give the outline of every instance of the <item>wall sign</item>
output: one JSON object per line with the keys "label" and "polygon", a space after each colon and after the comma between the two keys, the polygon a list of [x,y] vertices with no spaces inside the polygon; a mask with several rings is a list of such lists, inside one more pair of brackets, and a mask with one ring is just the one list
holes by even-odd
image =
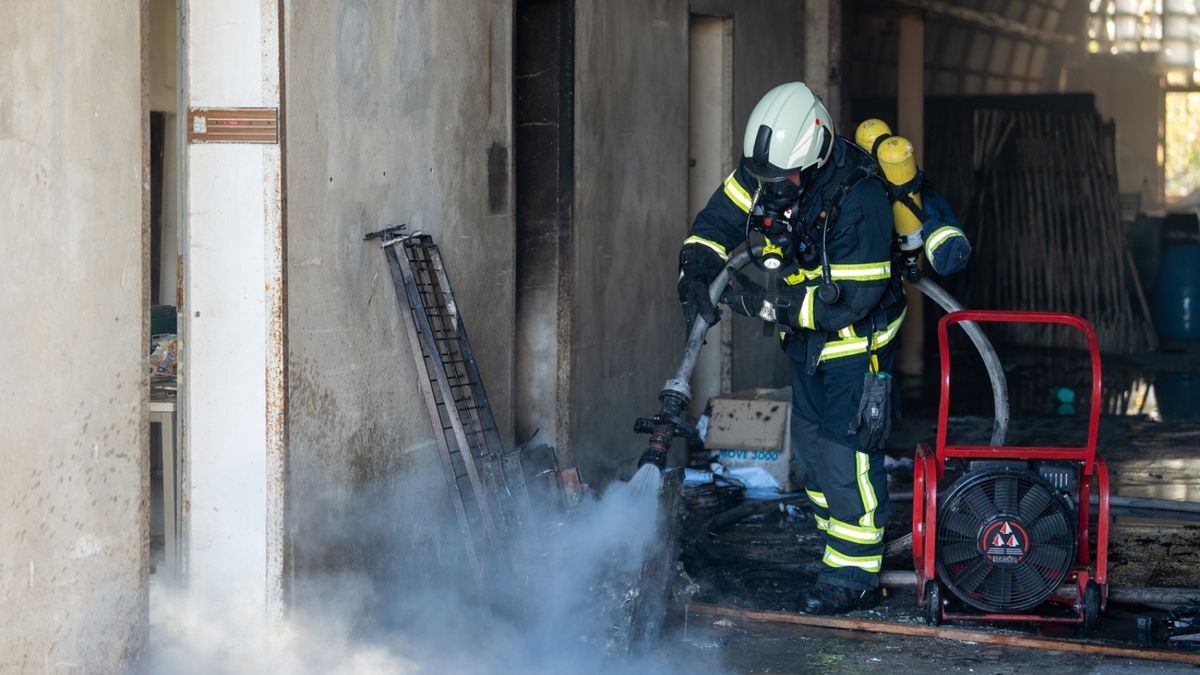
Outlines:
{"label": "wall sign", "polygon": [[244,143],[275,144],[279,142],[278,108],[188,108],[188,143]]}

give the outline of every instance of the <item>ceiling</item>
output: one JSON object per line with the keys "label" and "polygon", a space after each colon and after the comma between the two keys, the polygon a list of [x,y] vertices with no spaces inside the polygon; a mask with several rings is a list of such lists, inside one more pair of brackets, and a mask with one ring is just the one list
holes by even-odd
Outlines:
{"label": "ceiling", "polygon": [[1063,66],[1086,52],[1086,22],[1088,7],[1086,0],[962,0],[955,2],[932,0],[857,1],[854,6],[848,43],[850,64],[848,82],[851,96],[890,96],[895,94],[899,17],[903,12],[920,11],[925,16],[925,84],[928,95],[1036,93],[1059,91]]}

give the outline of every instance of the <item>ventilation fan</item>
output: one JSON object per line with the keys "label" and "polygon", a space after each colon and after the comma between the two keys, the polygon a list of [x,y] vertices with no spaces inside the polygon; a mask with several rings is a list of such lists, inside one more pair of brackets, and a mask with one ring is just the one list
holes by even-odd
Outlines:
{"label": "ventilation fan", "polygon": [[[1085,632],[1094,629],[1106,604],[1109,509],[1108,467],[1096,450],[1102,394],[1100,353],[1094,327],[1079,316],[1045,312],[962,310],[947,314],[937,323],[942,376],[936,445],[918,444],[914,465],[913,549],[918,601],[927,622],[937,624],[947,619],[1079,624]],[[1057,324],[1078,330],[1086,337],[1092,369],[1086,443],[1080,447],[1055,447],[1035,443],[1018,446],[1004,446],[1005,415],[998,416],[996,434],[987,446],[947,443],[951,378],[948,327],[964,321],[1040,324]],[[946,474],[948,464],[964,468],[955,481]],[[1096,498],[1094,517],[1090,506]]]}
{"label": "ventilation fan", "polygon": [[939,506],[937,544],[940,553],[936,570],[949,591],[969,605],[986,612],[1021,612],[1036,606],[1051,596],[1070,569],[1076,544],[1071,505],[1044,479],[1030,472],[1007,469],[988,469],[967,474],[952,486]]}

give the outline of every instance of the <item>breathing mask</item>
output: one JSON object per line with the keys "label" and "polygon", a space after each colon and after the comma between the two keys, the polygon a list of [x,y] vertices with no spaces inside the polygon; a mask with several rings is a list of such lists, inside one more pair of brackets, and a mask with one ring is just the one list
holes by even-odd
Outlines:
{"label": "breathing mask", "polygon": [[747,240],[752,239],[752,232],[763,236],[762,254],[753,261],[761,268],[770,271],[776,271],[790,264],[797,257],[804,259],[813,249],[811,240],[803,233],[799,223],[793,223],[793,216],[810,176],[803,174],[816,172],[795,172],[771,175],[760,175],[751,169],[750,173],[757,180],[758,185],[747,220]]}

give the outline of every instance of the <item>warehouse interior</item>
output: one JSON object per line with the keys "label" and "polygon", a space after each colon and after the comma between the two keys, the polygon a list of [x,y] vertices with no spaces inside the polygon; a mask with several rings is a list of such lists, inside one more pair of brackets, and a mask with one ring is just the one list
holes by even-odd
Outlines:
{"label": "warehouse interior", "polygon": [[[15,0],[0,27],[0,218],[6,238],[0,286],[4,461],[0,485],[0,608],[0,672],[576,672],[860,672],[901,669],[1020,672],[1070,654],[1065,672],[1170,672],[1200,664],[1200,529],[1200,314],[1200,3],[1193,0],[456,0],[429,1],[155,0],[60,4]],[[747,119],[764,93],[799,80],[822,98],[841,137],[875,117],[912,142],[917,163],[957,214],[973,250],[966,271],[943,277],[925,263],[925,275],[969,310],[1067,313],[1095,328],[1097,362],[1079,325],[980,324],[1004,363],[1006,442],[997,442],[998,379],[944,309],[910,285],[894,375],[900,411],[886,445],[891,501],[880,608],[822,621],[798,611],[798,597],[813,581],[817,528],[786,440],[789,364],[769,324],[724,310],[690,374],[686,421],[708,437],[675,439],[658,489],[637,482],[647,440],[634,423],[657,413],[688,342],[676,292],[679,250],[696,214],[741,160]],[[940,455],[950,446],[1089,447],[1108,461],[1079,456],[1066,509],[1082,559],[1047,587],[1048,614],[1005,623],[927,600],[930,587],[955,596],[948,559],[922,529],[932,485],[950,500],[965,462]],[[746,440],[715,439],[724,413]]]}

